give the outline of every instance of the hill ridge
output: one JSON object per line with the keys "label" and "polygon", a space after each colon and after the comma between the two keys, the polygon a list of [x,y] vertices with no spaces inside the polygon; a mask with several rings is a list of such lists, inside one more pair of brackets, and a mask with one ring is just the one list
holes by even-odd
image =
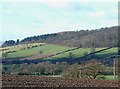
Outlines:
{"label": "hill ridge", "polygon": [[34,42],[40,43],[55,44],[63,46],[78,47],[108,47],[115,46],[119,45],[115,43],[118,43],[118,26],[112,26],[114,27],[109,27],[92,30],[85,30],[75,31],[59,32],[59,35],[58,33],[54,33],[42,35],[34,36],[25,38],[19,42],[15,43],[14,41],[9,41],[5,42],[2,46],[6,46],[10,44],[11,43],[13,45],[20,43],[18,44],[31,43],[36,43]]}

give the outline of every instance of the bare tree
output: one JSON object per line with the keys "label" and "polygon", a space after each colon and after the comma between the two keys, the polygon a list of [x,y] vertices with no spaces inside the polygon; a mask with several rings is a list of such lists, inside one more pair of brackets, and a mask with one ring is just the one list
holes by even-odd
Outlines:
{"label": "bare tree", "polygon": [[93,78],[94,79],[103,72],[103,67],[96,59],[92,59],[92,60],[85,64],[82,70],[82,75],[86,76],[88,78]]}

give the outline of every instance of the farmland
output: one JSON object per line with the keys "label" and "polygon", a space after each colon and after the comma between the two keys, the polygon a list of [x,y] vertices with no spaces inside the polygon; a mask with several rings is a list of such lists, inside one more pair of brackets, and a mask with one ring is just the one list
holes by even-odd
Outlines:
{"label": "farmland", "polygon": [[[38,75],[36,72],[37,71],[41,71],[39,69],[40,67],[37,68],[37,66],[41,65],[42,68],[44,68],[44,72],[39,72],[39,77],[40,76],[55,77],[61,77],[61,72],[63,72],[63,70],[62,66],[60,66],[62,67],[58,66],[62,64],[55,64],[45,63],[41,63],[41,60],[46,61],[51,60],[57,62],[62,61],[61,63],[65,61],[69,62],[68,63],[72,61],[69,61],[70,57],[70,53],[72,53],[73,62],[74,61],[79,61],[75,59],[77,59],[82,57],[85,56],[85,53],[90,54],[91,52],[91,48],[85,48],[69,47],[56,45],[43,43],[33,43],[31,44],[24,44],[13,46],[6,47],[2,48],[1,49],[3,53],[7,53],[8,52],[7,58],[3,57],[3,61],[11,60],[12,61],[17,60],[24,61],[20,63],[22,64],[17,63],[19,62],[18,61],[14,62],[11,64],[6,62],[5,66],[4,64],[3,66],[5,75],[6,74],[17,74]],[[95,48],[95,52],[103,50],[103,51],[96,53],[95,53],[95,57],[102,59],[103,59],[112,55],[116,55],[118,52],[117,47],[110,48],[110,49],[106,49],[107,47],[102,48]],[[106,76],[105,74],[104,79],[109,79],[113,80],[113,77],[109,76],[110,75]],[[47,67],[42,67],[42,65],[50,65]],[[34,65],[30,63],[34,63],[37,62],[37,63],[38,64]],[[26,65],[24,63],[26,62],[31,64],[29,65],[30,64]],[[66,68],[69,67],[67,63],[65,66]],[[25,70],[29,70],[27,72],[23,71]],[[90,57],[91,59],[91,55],[87,57],[89,58]],[[15,51],[10,53],[9,53],[10,51]],[[33,70],[29,68],[31,68],[32,66]],[[59,67],[62,69],[60,71]],[[63,60],[63,59],[67,59],[68,60]],[[26,67],[22,67],[22,65],[24,66]],[[59,72],[55,72],[57,70]],[[36,70],[34,69],[35,67],[36,69]],[[58,75],[55,75],[56,73]],[[106,50],[104,50],[105,48]],[[54,71],[55,73],[54,75]],[[29,61],[26,61],[27,60]],[[31,61],[32,60],[34,61]]]}
{"label": "farmland", "polygon": [[16,88],[23,87],[21,88],[31,87],[35,87],[35,89],[41,87],[49,87],[53,88],[58,87],[72,87],[70,88],[78,87],[78,89],[81,89],[81,87],[109,87],[113,88],[114,87],[118,87],[120,60],[120,48],[119,50],[120,44],[118,39],[120,34],[118,34],[120,26],[116,26],[117,14],[116,10],[117,8],[117,2],[108,3],[98,2],[83,2],[84,0],[77,1],[77,2],[73,0],[69,0],[62,2],[58,0],[49,0],[48,2],[40,0],[35,1],[31,4],[31,0],[27,0],[27,2],[9,2],[1,3],[2,7],[1,21],[2,21],[0,32],[0,36],[2,36],[0,42],[0,76],[0,80],[2,85],[2,89],[9,87]]}
{"label": "farmland", "polygon": [[[44,59],[41,60],[57,59],[62,58],[67,58],[69,56],[69,52],[73,52],[72,53],[74,56],[74,58],[78,58],[84,56],[85,51],[86,52],[89,54],[91,49],[89,48],[80,48],[75,50],[69,51],[62,53],[59,52],[62,52],[66,50],[70,50],[76,48],[74,47],[70,47],[55,45],[51,44],[39,43],[34,44],[36,43],[32,44],[28,44],[28,45],[26,44],[14,46],[5,47],[0,50],[3,50],[2,53],[7,53],[8,51],[8,54],[6,58],[9,59],[20,59],[32,57],[39,56],[38,59],[41,58],[43,58],[40,56],[43,56]],[[115,47],[101,52],[100,53],[96,53],[96,56],[100,58],[104,58],[112,55],[116,55],[118,52],[118,51],[117,47]],[[107,48],[105,47],[103,48],[95,48],[95,51],[97,51]],[[54,56],[46,58],[44,58],[44,55],[51,55],[53,54]],[[61,54],[57,55],[54,55],[57,53],[59,53]],[[42,51],[42,53],[39,52]],[[34,47],[35,46],[37,47]],[[4,57],[3,58],[4,60]]]}
{"label": "farmland", "polygon": [[[85,51],[86,52],[89,54],[91,49],[89,48],[79,48],[79,49],[72,51],[67,52],[57,55],[54,56],[49,58],[46,58],[46,60],[51,59],[63,58],[63,57],[67,58],[69,56],[69,52],[72,52],[74,56],[74,58],[78,58],[84,56]],[[119,48],[115,47],[101,52],[100,53],[96,53],[96,56],[100,58],[104,58],[112,55],[116,55],[118,53],[118,49]],[[103,48],[96,48],[95,52],[96,51],[98,51],[106,48],[107,47]]]}
{"label": "farmland", "polygon": [[[55,45],[48,44],[44,44],[41,46],[36,47],[34,48],[30,48],[28,49],[26,48],[30,46],[22,45],[19,46],[15,47],[17,46],[13,47],[15,46],[10,47],[6,47],[3,49],[11,49],[9,50],[1,51],[4,53],[8,51],[15,50],[13,51],[17,51],[13,53],[9,53],[8,56],[8,57],[5,58],[12,59],[12,58],[15,59],[13,58],[17,59],[30,57],[40,55],[40,53],[38,52],[43,51],[42,55],[43,54],[48,54],[60,52],[68,49],[71,49],[71,47],[67,47]],[[24,50],[20,50],[24,48],[25,48]]]}
{"label": "farmland", "polygon": [[3,89],[5,87],[118,87],[118,81],[114,80],[105,80],[99,79],[101,80],[95,79],[80,79],[68,78],[52,77],[44,77],[36,76],[20,75],[22,76],[16,75],[3,75],[2,80],[2,85]]}

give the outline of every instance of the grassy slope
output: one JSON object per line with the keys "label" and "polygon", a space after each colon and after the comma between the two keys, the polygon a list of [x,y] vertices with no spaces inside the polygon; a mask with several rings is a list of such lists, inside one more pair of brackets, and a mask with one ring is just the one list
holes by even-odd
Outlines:
{"label": "grassy slope", "polygon": [[[25,58],[33,56],[35,56],[39,55],[39,52],[40,50],[43,51],[43,54],[52,54],[64,51],[70,49],[74,48],[72,47],[68,47],[56,45],[50,44],[44,44],[46,45],[36,47],[34,48],[29,49],[21,50],[21,48],[26,47],[28,46],[26,45],[22,45],[7,47],[5,47],[11,49],[9,50],[13,50],[17,51],[13,53],[9,53],[7,58],[14,58],[18,59],[21,58]],[[75,50],[64,53],[48,58],[44,58],[44,60],[55,59],[64,57],[68,57],[69,56],[69,52],[72,52],[73,53],[75,58],[78,58],[84,55],[85,51],[86,52],[90,53],[90,48],[82,48]],[[100,53],[96,53],[97,56],[101,58],[104,58],[108,56],[117,54],[118,49],[116,48],[111,48],[113,49],[109,49],[101,52]],[[97,51],[105,48],[96,48],[95,50]],[[32,45],[34,44],[29,44]]]}
{"label": "grassy slope", "polygon": [[113,55],[117,55],[118,51],[118,48],[116,46],[115,48],[109,49],[99,53],[95,53],[101,58],[107,57]]}
{"label": "grassy slope", "polygon": [[39,46],[34,48],[22,50],[18,49],[20,48],[15,49],[17,50],[17,52],[11,53],[9,53],[7,58],[16,58],[16,59],[29,57],[34,56],[40,55],[39,54],[40,49],[42,52],[43,50],[43,54],[52,54],[64,51],[72,48],[72,47],[58,46],[59,45],[45,44],[47,45]]}
{"label": "grassy slope", "polygon": [[[116,55],[118,52],[118,48],[111,48],[113,49],[109,49],[105,51],[99,52],[101,53],[96,53],[97,57],[102,58],[108,57],[108,56],[112,55]],[[90,48],[81,48],[73,51],[69,51],[73,53],[75,58],[78,58],[84,56],[85,51],[86,52],[90,53]],[[54,59],[60,58],[63,57],[68,57],[69,56],[69,52],[65,52],[67,53],[63,53],[49,58],[45,58],[45,60]],[[101,50],[106,48],[96,48],[96,51]]]}

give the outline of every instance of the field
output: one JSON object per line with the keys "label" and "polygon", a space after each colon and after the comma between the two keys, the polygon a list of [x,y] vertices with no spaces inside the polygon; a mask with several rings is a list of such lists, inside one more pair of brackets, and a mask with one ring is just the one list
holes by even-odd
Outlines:
{"label": "field", "polygon": [[[17,59],[31,57],[36,56],[41,54],[39,52],[42,51],[43,53],[42,54],[51,54],[59,52],[64,51],[68,49],[71,49],[71,47],[67,47],[55,45],[48,44],[44,44],[44,45],[32,48],[29,49],[28,50],[26,45],[24,46],[25,45],[21,46],[21,45],[17,47],[16,47],[12,47],[14,46],[10,47],[9,46],[10,50],[13,50],[13,49],[14,48],[14,51],[15,51],[17,52],[9,53],[8,52],[8,56],[5,58],[8,58],[13,59],[11,58],[15,59],[13,58]],[[7,49],[9,47],[5,47],[4,49]],[[20,50],[24,48],[27,48],[23,50]],[[2,51],[3,53],[7,51]]]}
{"label": "field", "polygon": [[[26,44],[13,46],[1,48],[2,51],[0,52],[4,53],[8,53],[7,58],[3,57],[3,61],[4,60],[8,61],[7,60],[11,59],[12,62],[13,59],[18,60],[34,60],[34,64],[36,62],[40,62],[42,60],[48,61],[49,60],[53,60],[53,61],[57,59],[59,60],[59,58],[62,59],[66,58],[66,59],[68,58],[69,60],[69,53],[71,52],[73,56],[71,56],[75,59],[85,56],[85,54],[83,53],[85,53],[89,54],[91,50],[91,48],[77,48],[76,50],[76,47],[69,47],[56,45],[52,44],[38,43],[33,43],[31,44]],[[99,53],[95,53],[95,57],[102,59],[103,59],[112,55],[116,55],[118,52],[118,48],[116,47],[114,47],[100,52]],[[7,68],[12,69],[14,65],[15,64],[11,65],[13,64],[7,64],[7,63],[6,61],[6,65],[3,65]],[[112,80],[113,80],[113,76],[109,75],[110,76],[104,75],[105,79]],[[106,47],[102,48],[95,48],[95,51],[99,51],[108,48]],[[59,75],[47,75],[47,77],[62,77]],[[17,64],[16,67],[16,68],[21,66],[19,65],[21,64]],[[46,75],[42,75],[40,76],[45,76],[46,78]]]}
{"label": "field", "polygon": [[[85,52],[89,54],[91,49],[89,48],[80,48],[75,50],[69,51],[62,53],[59,52],[61,52],[72,49],[76,48],[74,47],[70,47],[55,45],[51,44],[39,43],[34,43],[30,44],[26,44],[14,46],[6,47],[5,47],[0,50],[4,50],[1,52],[4,53],[8,52],[8,55],[5,57],[8,59],[21,59],[25,58],[32,59],[31,57],[38,59],[40,58],[44,58],[43,60],[55,59],[62,58],[67,58],[69,56],[69,52],[72,52],[74,58],[78,58],[84,56],[84,54]],[[117,46],[116,48],[112,48],[101,52],[100,53],[96,53],[96,56],[100,58],[104,58],[109,56],[114,55],[118,53],[117,50],[118,52]],[[98,51],[104,49],[106,48],[95,48],[95,51]],[[46,55],[51,56],[49,55],[53,55],[55,56],[50,57],[46,58],[45,59]],[[59,55],[55,55],[56,53],[59,53],[61,53]],[[4,56],[3,59],[5,59]],[[39,52],[41,51],[42,53]]]}
{"label": "field", "polygon": [[[64,58],[62,57],[67,58],[69,56],[69,52],[72,52],[74,56],[74,58],[78,58],[84,56],[85,51],[86,52],[89,54],[91,49],[89,48],[80,48],[78,49],[77,49],[73,51],[66,52],[58,55],[52,56],[54,57],[45,58],[46,60],[51,59]],[[117,48],[113,48],[100,52],[101,53],[96,53],[95,55],[100,58],[104,58],[112,55],[116,55],[118,52],[118,48],[116,47]],[[103,48],[95,48],[95,51],[98,51],[106,48],[107,47]]]}
{"label": "field", "polygon": [[118,87],[118,81],[116,80],[106,80],[98,79],[100,80],[96,79],[80,79],[68,78],[52,77],[45,77],[35,76],[19,75],[3,75],[2,78],[2,85],[3,89],[5,87]]}

